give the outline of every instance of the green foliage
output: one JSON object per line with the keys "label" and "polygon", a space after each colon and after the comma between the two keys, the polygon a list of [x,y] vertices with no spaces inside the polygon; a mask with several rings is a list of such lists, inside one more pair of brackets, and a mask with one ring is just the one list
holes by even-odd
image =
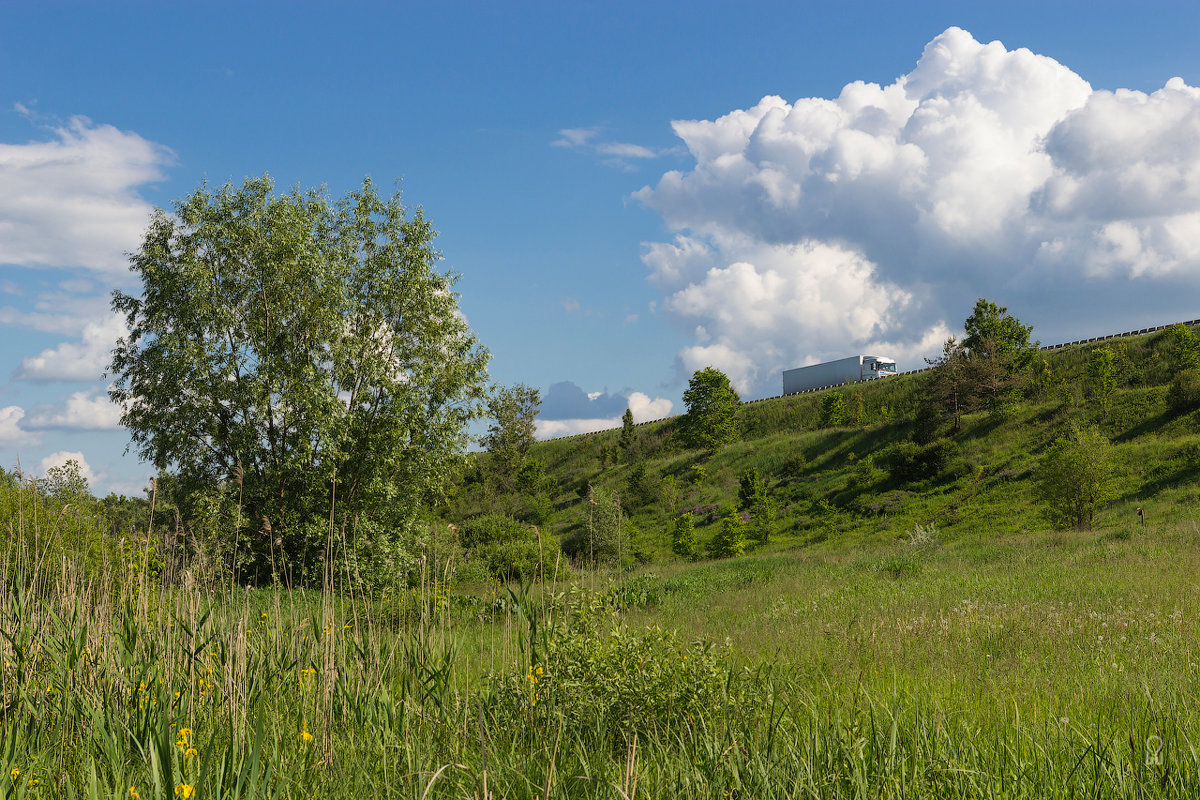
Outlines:
{"label": "green foliage", "polygon": [[623,512],[618,495],[589,486],[588,511],[584,547],[580,554],[591,564],[605,564],[619,566],[628,558],[632,558],[631,541],[632,528]]}
{"label": "green foliage", "polygon": [[1092,398],[1099,404],[1102,418],[1107,416],[1112,396],[1121,382],[1121,367],[1123,360],[1120,353],[1108,343],[1093,350],[1086,372],[1087,388]]}
{"label": "green foliage", "polygon": [[619,441],[620,448],[625,452],[629,452],[633,446],[634,442],[634,419],[631,409],[627,408],[622,417],[622,428]]}
{"label": "green foliage", "polygon": [[675,518],[672,539],[672,551],[681,558],[694,559],[697,553],[697,542],[693,515],[688,511]]}
{"label": "green foliage", "polygon": [[978,386],[969,364],[965,347],[952,336],[944,342],[942,355],[935,359],[927,359],[927,363],[934,369],[926,379],[928,390],[927,401],[921,404],[914,421],[914,440],[921,444],[931,441],[938,423],[932,412],[936,408],[953,420],[955,432],[960,431],[962,415],[971,409],[978,394]]}
{"label": "green foliage", "polygon": [[861,392],[854,392],[850,410],[847,415],[847,420],[859,428],[864,425],[866,420],[866,413],[864,400]]}
{"label": "green foliage", "polygon": [[459,541],[467,552],[468,558],[482,562],[493,578],[503,581],[524,581],[545,573],[543,561],[547,556],[540,545],[537,536],[530,526],[500,514],[488,514],[465,522],[459,529]]}
{"label": "green foliage", "polygon": [[435,271],[434,229],[420,211],[408,216],[398,196],[381,199],[370,182],[336,201],[320,190],[274,195],[272,180],[264,176],[211,191],[206,185],[174,205],[174,214],[156,211],[130,265],[142,286],[140,296],[114,292],[113,309],[122,315],[131,333],[119,341],[111,357],[112,399],[125,409],[122,418],[137,455],[178,476],[177,506],[186,513],[208,503],[215,491],[226,535],[243,523],[255,548],[237,581],[264,580],[281,571],[297,581],[317,578],[332,513],[337,527],[359,521],[355,556],[398,568],[422,508],[444,495],[468,439],[465,425],[481,410],[487,357],[458,312],[452,276]]}
{"label": "green foliage", "polygon": [[1097,508],[1113,497],[1113,468],[1110,443],[1096,428],[1083,428],[1073,424],[1069,433],[1056,439],[1041,461],[1037,474],[1040,497],[1047,505],[1047,515],[1054,525],[1064,527],[1090,528]]}
{"label": "green foliage", "polygon": [[1019,319],[1008,313],[1008,309],[979,297],[971,315],[966,320],[964,326],[966,335],[961,345],[974,357],[990,358],[998,356],[1015,357],[1019,369],[1027,366],[1036,352],[1036,344],[1029,342],[1033,327],[1022,325]]}
{"label": "green foliage", "polygon": [[1018,408],[1028,377],[1026,373],[1037,351],[1036,344],[1029,341],[1032,327],[1023,325],[1003,307],[981,298],[965,322],[966,335],[961,344],[952,337],[945,342],[941,356],[928,362],[935,368],[930,378],[930,397],[954,420],[955,431],[960,430],[962,414],[985,406],[996,419],[1005,419],[1013,416]]}
{"label": "green foliage", "polygon": [[553,506],[552,497],[557,487],[556,482],[546,472],[545,463],[535,458],[527,458],[517,472],[514,482],[514,489],[519,495],[518,516],[531,523],[539,525],[544,524],[550,516]]}
{"label": "green foliage", "polygon": [[37,481],[38,490],[43,493],[63,502],[68,502],[91,499],[91,494],[87,479],[81,473],[80,463],[74,459],[70,459],[63,465],[50,467],[46,472],[45,476]]}
{"label": "green foliage", "polygon": [[738,432],[737,418],[741,401],[726,375],[713,367],[708,367],[694,373],[683,396],[683,400],[687,410],[680,423],[680,436],[686,446],[714,451],[737,438]]}
{"label": "green foliage", "polygon": [[1197,340],[1191,328],[1178,322],[1167,329],[1167,333],[1172,342],[1172,354],[1177,371],[1200,369],[1200,344]]}
{"label": "green foliage", "polygon": [[958,448],[951,439],[941,438],[922,446],[912,442],[901,442],[896,447],[892,472],[893,479],[901,483],[906,483],[934,477],[943,471]]}
{"label": "green foliage", "polygon": [[626,483],[626,504],[633,508],[643,508],[656,502],[660,495],[660,486],[649,474],[647,470],[647,462],[645,458],[640,458],[630,469]]}
{"label": "green foliage", "polygon": [[726,558],[739,556],[743,554],[745,550],[747,534],[747,524],[735,507],[731,506],[726,509],[718,531],[709,542],[708,553],[711,558]]}
{"label": "green foliage", "polygon": [[874,454],[869,454],[856,462],[850,477],[849,488],[856,489],[864,489],[881,482],[887,477],[887,473],[876,466]]}
{"label": "green foliage", "polygon": [[533,443],[536,429],[535,422],[541,401],[539,389],[522,384],[517,384],[511,387],[495,387],[487,404],[489,413],[493,421],[481,442],[488,451],[495,466],[496,474],[509,479],[520,469],[526,454]]}
{"label": "green foliage", "polygon": [[769,541],[775,526],[777,511],[775,504],[769,495],[765,483],[756,467],[752,467],[740,478],[738,494],[738,509],[749,514],[750,536],[762,544]]}
{"label": "green foliage", "polygon": [[698,464],[694,464],[689,467],[690,476],[690,480],[693,485],[698,485],[704,482],[707,476],[706,468],[702,465]]}
{"label": "green foliage", "polygon": [[678,478],[674,475],[665,475],[660,482],[660,492],[668,514],[674,515],[677,506],[679,501],[680,489]]}
{"label": "green foliage", "polygon": [[1170,408],[1178,413],[1185,413],[1200,407],[1200,369],[1188,368],[1180,371],[1173,377],[1167,397]]}
{"label": "green foliage", "polygon": [[846,418],[845,401],[843,393],[839,391],[828,391],[822,396],[820,408],[820,421],[822,427],[831,427],[843,424]]}

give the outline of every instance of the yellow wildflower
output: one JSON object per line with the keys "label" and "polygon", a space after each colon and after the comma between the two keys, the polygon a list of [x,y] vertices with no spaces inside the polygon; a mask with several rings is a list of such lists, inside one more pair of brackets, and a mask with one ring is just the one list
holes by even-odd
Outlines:
{"label": "yellow wildflower", "polygon": [[137,800],[141,797],[134,786],[129,786],[129,797],[133,800]]}
{"label": "yellow wildflower", "polygon": [[10,779],[15,782],[19,778],[20,774],[20,770],[14,767],[10,772]]}
{"label": "yellow wildflower", "polygon": [[193,797],[195,793],[195,788],[191,784],[181,783],[175,787],[175,795],[179,796],[185,799]]}
{"label": "yellow wildflower", "polygon": [[312,742],[313,738],[312,734],[306,730],[302,729],[300,733],[300,738],[304,743],[308,743]]}

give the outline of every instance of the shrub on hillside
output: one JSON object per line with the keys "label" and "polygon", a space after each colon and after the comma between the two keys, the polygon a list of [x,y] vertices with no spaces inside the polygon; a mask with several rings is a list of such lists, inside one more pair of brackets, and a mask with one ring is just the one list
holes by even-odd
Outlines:
{"label": "shrub on hillside", "polygon": [[1047,515],[1053,524],[1060,527],[1090,528],[1097,508],[1113,497],[1113,473],[1111,447],[1107,439],[1095,428],[1083,428],[1073,425],[1069,433],[1059,437],[1049,449],[1042,461],[1037,474],[1040,497],[1047,505]]}
{"label": "shrub on hillside", "polygon": [[1168,391],[1168,402],[1172,410],[1181,414],[1196,409],[1200,404],[1200,370],[1192,368],[1182,370],[1175,375]]}
{"label": "shrub on hillside", "polygon": [[672,538],[672,551],[681,558],[694,559],[697,553],[697,545],[693,514],[686,512],[676,518]]}
{"label": "shrub on hillside", "polygon": [[938,438],[925,445],[920,445],[913,442],[903,442],[896,446],[892,471],[893,480],[905,483],[934,477],[944,470],[957,449],[957,445],[951,440],[944,438]]}
{"label": "shrub on hillside", "polygon": [[739,556],[744,553],[746,541],[747,522],[735,508],[730,506],[726,510],[720,529],[709,542],[708,553],[711,558],[722,558]]}

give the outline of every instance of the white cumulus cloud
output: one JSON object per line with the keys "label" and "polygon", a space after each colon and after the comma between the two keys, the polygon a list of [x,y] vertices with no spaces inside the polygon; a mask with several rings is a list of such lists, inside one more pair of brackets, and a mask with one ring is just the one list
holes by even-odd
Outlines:
{"label": "white cumulus cloud", "polygon": [[696,340],[679,352],[680,367],[688,371],[711,364],[727,372],[742,391],[772,391],[782,368],[874,350],[912,360],[900,368],[916,367],[969,312],[976,296],[990,297],[1028,321],[1046,321],[1064,337],[1076,332],[1067,326],[1115,317],[1145,298],[1177,297],[1200,282],[1200,90],[1172,77],[1158,92],[1097,91],[1065,65],[1027,50],[977,42],[968,32],[953,27],[927,44],[914,69],[886,86],[858,81],[847,84],[836,98],[784,99],[772,96],[713,120],[675,121],[672,126],[695,162],[689,170],[672,170],[634,195],[678,233],[672,242],[648,243],[644,257],[651,282],[663,292],[662,309]]}
{"label": "white cumulus cloud", "polygon": [[103,475],[97,475],[86,460],[82,452],[78,451],[58,451],[42,459],[39,466],[40,474],[44,475],[52,468],[63,467],[70,461],[77,462],[80,476],[87,480],[89,486],[94,488],[98,479],[103,478]]}
{"label": "white cumulus cloud", "polygon": [[174,160],[169,150],[138,135],[77,116],[49,129],[51,140],[18,144],[0,142],[0,263],[32,267],[81,267],[115,276],[125,274],[128,264],[125,253],[137,247],[152,207],[136,192],[139,186],[163,179],[163,168]]}
{"label": "white cumulus cloud", "polygon": [[13,449],[37,445],[40,441],[40,437],[36,434],[25,429],[20,424],[25,415],[24,410],[18,406],[9,406],[0,409],[0,448]]}
{"label": "white cumulus cloud", "polygon": [[68,341],[24,359],[17,371],[17,378],[34,381],[92,381],[99,380],[109,364],[110,353],[117,340],[129,332],[120,316],[111,314],[102,320],[85,323],[80,341]]}
{"label": "white cumulus cloud", "polygon": [[35,430],[49,429],[64,430],[114,430],[120,427],[121,408],[110,401],[103,390],[91,390],[72,393],[60,406],[32,415],[26,424],[28,428]]}

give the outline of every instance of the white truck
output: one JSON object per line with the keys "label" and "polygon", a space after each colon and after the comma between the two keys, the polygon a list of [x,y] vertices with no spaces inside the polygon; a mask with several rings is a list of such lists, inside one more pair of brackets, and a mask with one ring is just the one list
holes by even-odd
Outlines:
{"label": "white truck", "polygon": [[858,355],[837,360],[784,371],[783,376],[783,395],[846,383],[863,381],[896,375],[896,363],[892,358],[870,355]]}

